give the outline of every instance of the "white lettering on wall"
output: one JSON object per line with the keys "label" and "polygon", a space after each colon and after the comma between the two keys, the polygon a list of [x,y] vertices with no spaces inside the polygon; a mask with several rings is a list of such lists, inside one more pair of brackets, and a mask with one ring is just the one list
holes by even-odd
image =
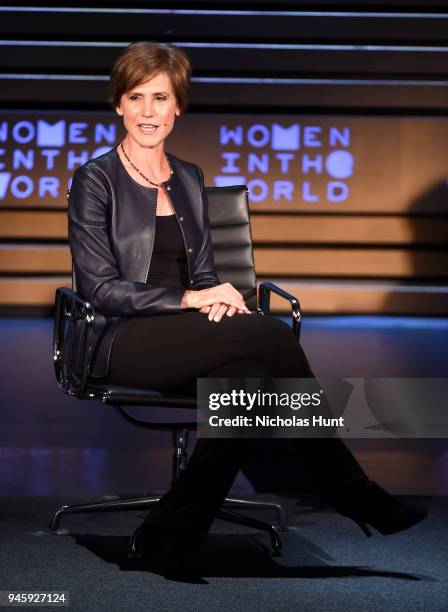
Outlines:
{"label": "white lettering on wall", "polygon": [[231,143],[240,147],[243,143],[243,130],[242,126],[235,126],[237,128],[231,129],[226,126],[221,126],[220,131],[220,143],[223,147]]}
{"label": "white lettering on wall", "polygon": [[[345,201],[349,196],[349,186],[346,182],[354,173],[354,156],[347,148],[351,145],[351,131],[347,126],[303,125],[299,123],[266,123],[258,122],[251,125],[232,125],[228,123],[219,127],[219,143],[222,148],[220,154],[225,163],[220,167],[220,174],[215,176],[215,185],[241,184],[243,180],[250,188],[250,198],[252,202],[261,202],[269,198],[275,202],[293,202],[296,197],[307,203],[337,203]],[[240,148],[240,153],[226,148],[231,146]]]}
{"label": "white lettering on wall", "polygon": [[87,143],[88,139],[85,133],[87,129],[88,125],[87,123],[71,123],[69,126],[68,137],[68,141],[72,144],[83,144]]}
{"label": "white lettering on wall", "polygon": [[10,191],[13,196],[18,199],[23,199],[27,198],[32,194],[33,190],[33,182],[31,178],[25,175],[21,175],[14,178],[11,182]]}
{"label": "white lettering on wall", "polygon": [[25,144],[31,142],[35,137],[35,127],[31,122],[27,121],[18,121],[14,126],[12,132],[12,136],[15,141],[20,144]]}
{"label": "white lettering on wall", "polygon": [[72,170],[79,166],[83,165],[85,163],[89,160],[89,153],[86,149],[79,154],[72,150],[67,152],[67,169]]}
{"label": "white lettering on wall", "polygon": [[290,181],[275,181],[273,187],[273,197],[275,201],[280,201],[278,200],[285,199],[291,201],[293,200],[294,190],[294,184]]}
{"label": "white lettering on wall", "polygon": [[0,123],[0,142],[6,142],[8,138],[8,124],[6,121],[2,121],[4,122]]}
{"label": "white lettering on wall", "polygon": [[24,168],[30,170],[34,168],[34,150],[31,149],[25,152],[19,149],[13,150],[13,159],[12,166],[14,170],[19,170],[17,169]]}
{"label": "white lettering on wall", "polygon": [[60,182],[57,177],[41,177],[39,183],[38,194],[40,198],[42,198],[48,195],[53,198],[57,198],[59,195],[59,190]]}
{"label": "white lettering on wall", "polygon": [[304,147],[322,147],[322,141],[318,139],[318,135],[320,135],[323,129],[319,126],[306,126],[303,130],[303,143]]}
{"label": "white lettering on wall", "polygon": [[117,138],[116,129],[116,125],[112,123],[107,126],[101,123],[97,123],[94,128],[94,140],[97,144],[105,142],[111,145],[115,143]]}
{"label": "white lettering on wall", "polygon": [[250,127],[247,132],[247,138],[248,142],[251,146],[259,148],[267,145],[270,141],[270,131],[267,127],[260,124],[257,124]]}
{"label": "white lettering on wall", "polygon": [[318,174],[322,174],[323,164],[323,160],[322,155],[319,154],[313,157],[312,157],[307,154],[302,155],[302,174],[308,174],[310,170],[314,170]]}
{"label": "white lettering on wall", "polygon": [[226,162],[226,166],[221,166],[221,171],[225,173],[239,173],[240,171],[239,167],[234,162],[240,158],[240,153],[230,152],[223,152],[222,156]]}
{"label": "white lettering on wall", "polygon": [[261,154],[249,153],[247,166],[249,172],[254,172],[258,171],[266,174],[269,170],[269,156],[267,153]]}
{"label": "white lettering on wall", "polygon": [[41,155],[45,158],[46,162],[46,170],[50,170],[54,169],[55,165],[55,158],[59,156],[60,155],[60,151],[56,149],[42,149],[41,151]]}

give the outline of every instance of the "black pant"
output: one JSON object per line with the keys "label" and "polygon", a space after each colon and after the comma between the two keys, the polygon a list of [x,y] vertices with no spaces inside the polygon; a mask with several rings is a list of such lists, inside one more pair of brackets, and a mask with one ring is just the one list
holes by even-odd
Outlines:
{"label": "black pant", "polygon": [[[170,389],[190,384],[198,377],[231,378],[235,377],[292,378],[314,377],[302,349],[286,324],[277,319],[254,314],[225,318],[219,323],[209,322],[207,316],[198,312],[187,312],[182,314],[134,318],[128,321],[118,333],[112,349],[110,374],[106,380],[117,384],[164,389]],[[148,516],[146,522],[167,530],[188,534],[195,543],[202,541],[252,446],[250,439],[213,439],[199,438],[185,470]],[[299,438],[292,440],[302,460],[310,471],[323,498],[328,501],[333,501],[342,488],[367,477],[349,450],[339,438],[305,439]]]}

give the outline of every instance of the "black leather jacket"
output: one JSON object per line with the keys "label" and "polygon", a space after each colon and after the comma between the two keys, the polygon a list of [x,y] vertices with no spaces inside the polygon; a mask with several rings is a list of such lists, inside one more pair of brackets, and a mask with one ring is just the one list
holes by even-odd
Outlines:
{"label": "black leather jacket", "polygon": [[[130,317],[160,314],[179,313],[184,288],[153,286],[147,281],[154,241],[157,189],[137,184],[126,171],[115,149],[86,163],[75,172],[69,196],[68,215],[69,221],[68,232],[76,282],[76,291],[93,306],[95,313],[92,377],[107,376],[113,338],[119,327]],[[214,270],[208,223],[207,205],[202,172],[199,167],[168,154],[174,173],[165,184],[173,203],[186,247],[188,283],[193,290],[217,286],[219,280]],[[83,329],[77,327],[73,339],[72,351],[75,355]],[[75,370],[79,367],[75,358]]]}

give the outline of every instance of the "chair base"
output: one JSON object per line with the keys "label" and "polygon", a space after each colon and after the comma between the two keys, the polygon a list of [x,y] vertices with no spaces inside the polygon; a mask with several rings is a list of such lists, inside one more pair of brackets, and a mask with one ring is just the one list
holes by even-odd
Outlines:
{"label": "chair base", "polygon": [[[226,498],[222,508],[218,511],[217,518],[235,524],[251,527],[269,533],[271,541],[271,554],[276,555],[280,554],[281,546],[279,531],[286,531],[287,527],[283,508],[278,504],[267,502],[260,502],[234,498]],[[151,496],[147,496],[115,499],[82,504],[65,505],[58,508],[51,518],[48,527],[49,533],[56,534],[61,520],[66,514],[102,512],[148,510],[160,500],[160,496]],[[232,507],[258,509],[270,509],[276,512],[277,522],[271,524],[228,509]]]}
{"label": "chair base", "polygon": [[[217,514],[217,518],[235,524],[251,527],[269,533],[271,540],[271,551],[273,555],[280,554],[281,546],[279,531],[287,531],[285,515],[282,507],[278,504],[267,502],[260,502],[234,498],[226,498],[222,507]],[[121,498],[83,504],[65,505],[60,507],[52,516],[48,526],[49,532],[54,534],[58,529],[60,521],[65,514],[115,511],[138,510],[150,510],[152,505],[158,502],[161,496],[147,495],[137,497]],[[177,423],[173,428],[171,424],[167,425],[172,428],[173,453],[173,483],[187,465],[188,457],[187,447],[189,430],[195,427],[195,423]],[[275,523],[268,523],[242,514],[230,509],[235,507],[253,509],[269,509],[275,511],[277,519]],[[139,426],[147,428],[152,428],[154,424],[138,420],[126,413],[120,405],[114,405],[122,417]]]}

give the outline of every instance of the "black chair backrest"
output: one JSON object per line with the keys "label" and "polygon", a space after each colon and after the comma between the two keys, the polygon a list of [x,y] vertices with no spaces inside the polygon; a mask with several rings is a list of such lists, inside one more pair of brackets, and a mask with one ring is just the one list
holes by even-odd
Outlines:
{"label": "black chair backrest", "polygon": [[215,268],[219,278],[222,283],[228,282],[235,286],[246,298],[246,302],[249,308],[255,309],[257,305],[256,294],[256,279],[254,263],[247,194],[247,187],[238,185],[225,187],[205,187],[208,201],[208,211]]}

